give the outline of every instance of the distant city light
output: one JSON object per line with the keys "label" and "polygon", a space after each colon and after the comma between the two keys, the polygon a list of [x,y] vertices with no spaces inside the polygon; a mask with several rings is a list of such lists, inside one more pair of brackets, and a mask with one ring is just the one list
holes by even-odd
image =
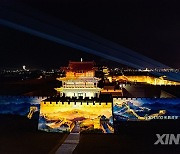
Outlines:
{"label": "distant city light", "polygon": [[24,64],[23,66],[23,70],[26,70],[26,66]]}

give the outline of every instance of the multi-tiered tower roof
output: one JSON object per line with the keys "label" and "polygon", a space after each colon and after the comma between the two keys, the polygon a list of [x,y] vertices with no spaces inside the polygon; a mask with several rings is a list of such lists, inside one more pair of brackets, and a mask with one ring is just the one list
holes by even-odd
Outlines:
{"label": "multi-tiered tower roof", "polygon": [[62,87],[60,88],[56,88],[56,89],[60,94],[60,96],[73,97],[81,97],[83,98],[88,97],[90,98],[95,97],[99,97],[99,94],[101,89],[97,87],[98,82],[100,79],[96,77],[95,76],[95,72],[97,69],[95,66],[95,62],[82,62],[84,61],[79,62],[69,61],[69,63],[68,67],[64,67],[62,68],[65,72],[66,73],[66,77],[60,78],[57,79],[61,81],[62,81]]}

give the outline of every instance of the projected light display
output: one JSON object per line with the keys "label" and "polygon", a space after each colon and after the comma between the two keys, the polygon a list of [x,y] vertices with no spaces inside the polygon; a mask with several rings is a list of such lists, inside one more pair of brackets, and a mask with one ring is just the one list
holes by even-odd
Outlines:
{"label": "projected light display", "polygon": [[114,131],[113,127],[112,108],[112,104],[111,102],[107,103],[97,103],[77,102],[41,102],[40,109],[39,124],[38,126],[39,130],[43,130],[49,132],[73,132],[76,127],[79,126],[79,131],[82,133],[113,133]]}
{"label": "projected light display", "polygon": [[114,120],[118,122],[119,121],[140,121],[159,120],[165,120],[169,119],[174,120],[179,119],[180,115],[180,99],[165,99],[167,98],[161,99],[163,98],[155,99],[156,98],[150,99],[140,99],[142,98],[134,99],[118,99],[114,98],[113,103],[113,112]]}
{"label": "projected light display", "polygon": [[40,103],[42,100],[42,98],[40,97],[29,97],[21,96],[23,97],[14,96],[10,97],[0,96],[0,114],[7,114],[18,115],[27,116],[30,110],[30,108],[34,106],[35,107],[39,110],[40,104]]}

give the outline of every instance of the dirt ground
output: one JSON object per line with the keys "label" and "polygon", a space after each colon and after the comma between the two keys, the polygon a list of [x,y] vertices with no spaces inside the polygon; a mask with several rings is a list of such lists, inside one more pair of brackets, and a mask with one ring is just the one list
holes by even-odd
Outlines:
{"label": "dirt ground", "polygon": [[117,134],[81,134],[80,141],[80,142],[74,151],[74,154],[129,154],[162,154],[179,154],[180,152],[180,144],[178,145],[163,145],[157,144],[159,145],[154,145],[154,143],[157,139],[156,134],[179,134],[180,128],[180,121],[154,121],[150,122],[137,122],[121,123],[121,125],[117,126],[118,132]]}
{"label": "dirt ground", "polygon": [[25,117],[19,116],[4,115],[0,115],[0,153],[3,154],[36,154],[43,153],[41,154],[55,153],[58,147],[62,144],[65,139],[67,135],[67,134],[54,133],[50,133],[42,132],[37,130],[37,120],[30,120]]}

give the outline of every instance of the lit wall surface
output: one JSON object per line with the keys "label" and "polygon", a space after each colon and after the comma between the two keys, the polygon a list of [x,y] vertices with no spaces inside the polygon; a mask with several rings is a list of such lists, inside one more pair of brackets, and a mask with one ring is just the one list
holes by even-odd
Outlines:
{"label": "lit wall surface", "polygon": [[40,103],[42,99],[41,97],[37,98],[39,97],[27,97],[21,96],[23,97],[15,96],[8,97],[6,96],[0,96],[0,114],[9,114],[18,115],[27,116],[27,115],[29,111],[31,106],[34,106],[38,108],[39,110],[40,104]]}
{"label": "lit wall surface", "polygon": [[94,77],[95,75],[95,71],[86,71],[82,73],[73,72],[71,71],[67,71],[66,73],[66,77],[69,78],[83,77]]}
{"label": "lit wall surface", "polygon": [[113,127],[112,108],[112,104],[111,102],[107,103],[106,102],[96,103],[92,104],[94,103],[80,102],[62,102],[41,102],[40,108],[39,127],[38,125],[39,130],[42,130],[50,132],[71,132],[78,124],[80,127],[80,132],[87,133],[87,132],[104,133],[113,133],[114,131]]}
{"label": "lit wall surface", "polygon": [[[151,76],[116,76],[118,77],[113,77],[113,80],[117,80],[120,81],[120,80],[132,82],[143,82],[148,84],[157,85],[180,85],[180,82],[171,81],[166,79],[164,79],[161,77],[159,78]],[[111,81],[112,81],[112,78],[111,77],[107,78]]]}
{"label": "lit wall surface", "polygon": [[140,121],[159,120],[167,120],[167,119],[171,120],[175,120],[180,119],[180,100],[179,98],[175,99],[170,99],[164,98],[158,99],[154,98],[150,99],[148,98],[126,99],[120,99],[114,98],[113,101],[113,111],[114,121],[120,122],[121,121]]}

